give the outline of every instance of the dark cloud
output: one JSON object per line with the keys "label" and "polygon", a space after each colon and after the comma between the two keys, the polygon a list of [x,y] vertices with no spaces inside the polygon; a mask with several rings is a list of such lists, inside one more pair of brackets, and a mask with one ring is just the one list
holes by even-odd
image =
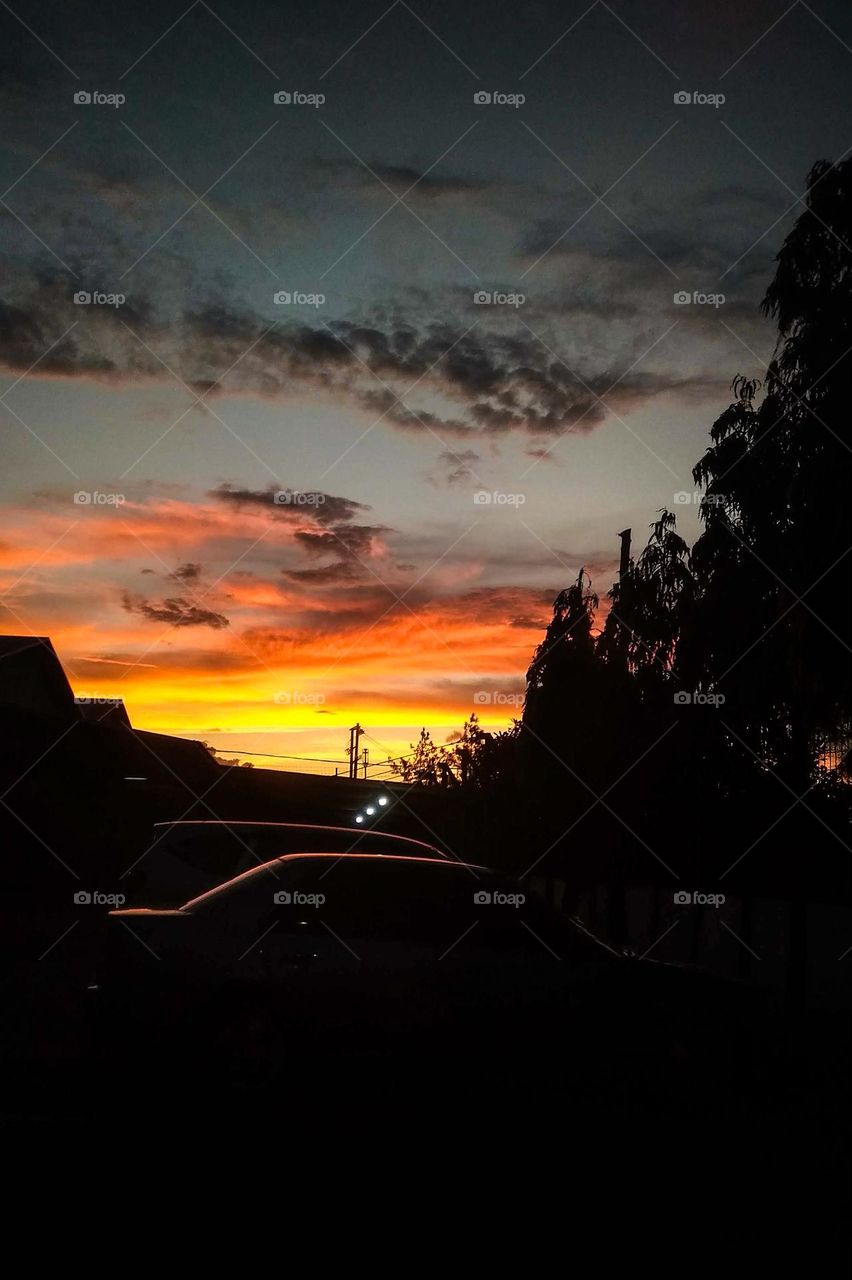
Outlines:
{"label": "dark cloud", "polygon": [[[392,531],[387,527],[350,523],[359,512],[369,510],[367,505],[345,497],[313,491],[278,490],[271,486],[265,490],[254,490],[224,483],[207,495],[236,509],[257,508],[276,512],[299,523],[293,534],[295,542],[313,557],[327,555],[333,560],[330,564],[317,568],[281,571],[289,582],[317,586],[341,584],[356,581],[364,576],[358,569],[356,562],[371,556],[381,535]],[[287,501],[279,500],[283,494]]]}
{"label": "dark cloud", "polygon": [[370,555],[374,549],[375,541],[380,535],[389,531],[385,526],[349,525],[342,525],[334,529],[320,532],[297,530],[294,536],[296,540],[312,554],[332,554],[362,558]]}
{"label": "dark cloud", "polygon": [[127,612],[136,613],[151,621],[164,623],[179,628],[198,626],[209,626],[214,629],[223,629],[229,625],[229,620],[223,615],[197,606],[183,597],[169,597],[157,603],[124,592],[122,601],[123,607]]}
{"label": "dark cloud", "polygon": [[202,565],[199,563],[188,562],[179,566],[170,576],[177,581],[182,582],[192,582],[196,581],[201,577],[202,571]]}
{"label": "dark cloud", "polygon": [[[74,307],[66,287],[54,281],[24,302],[5,305],[0,313],[0,361],[8,371],[23,372],[38,360],[40,375],[87,376],[107,380],[157,381],[169,377],[158,359],[124,326],[123,320],[194,389],[221,391],[217,378],[228,368],[227,390],[278,398],[310,386],[346,400],[404,430],[433,432],[461,439],[518,432],[541,436],[592,430],[606,419],[608,410],[599,399],[604,393],[614,412],[622,413],[656,393],[676,387],[693,389],[697,378],[632,368],[647,345],[645,333],[614,334],[606,356],[593,342],[586,351],[574,336],[568,344],[546,327],[542,340],[513,317],[499,317],[510,329],[487,328],[484,315],[472,330],[467,320],[365,323],[340,320],[315,326],[292,323],[271,328],[261,318],[217,303],[191,310],[171,322],[155,319],[146,301],[137,299],[132,316],[128,307]],[[326,523],[352,518],[334,505],[349,501],[324,494],[325,513],[318,504],[315,518]],[[441,397],[458,406],[458,412],[427,410],[417,396]],[[268,501],[267,495],[235,491],[230,502]],[[73,321],[79,321],[71,333],[45,353]],[[419,381],[416,395],[408,390]]]}
{"label": "dark cloud", "polygon": [[358,512],[369,510],[368,506],[351,499],[315,491],[282,490],[271,486],[265,490],[255,490],[235,487],[226,483],[207,494],[215,500],[232,505],[237,508],[256,507],[271,510],[285,518],[292,517],[308,518],[322,525],[327,525],[350,521]]}
{"label": "dark cloud", "polygon": [[312,586],[331,586],[350,582],[359,578],[357,565],[350,561],[341,561],[326,567],[297,570],[282,570],[283,576],[289,581],[295,584],[304,584]]}

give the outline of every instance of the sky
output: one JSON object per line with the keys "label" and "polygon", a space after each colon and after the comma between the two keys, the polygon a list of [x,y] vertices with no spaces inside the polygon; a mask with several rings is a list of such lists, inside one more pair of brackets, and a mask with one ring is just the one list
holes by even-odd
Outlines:
{"label": "sky", "polygon": [[0,432],[0,624],[4,633],[50,635],[78,696],[123,696],[135,726],[202,738],[237,759],[239,749],[343,761],[350,724],[362,723],[372,763],[405,751],[424,725],[442,742],[474,711],[492,729],[520,714],[525,672],[557,594],[584,566],[603,602],[617,570],[620,530],[631,527],[637,553],[659,508],[672,507],[689,542],[699,530],[692,472],[736,374],[762,375],[775,339],[758,306],[815,160],[843,158],[852,146],[852,10],[839,0],[549,3],[265,3],[64,3],[0,4],[3,130],[0,142]]}

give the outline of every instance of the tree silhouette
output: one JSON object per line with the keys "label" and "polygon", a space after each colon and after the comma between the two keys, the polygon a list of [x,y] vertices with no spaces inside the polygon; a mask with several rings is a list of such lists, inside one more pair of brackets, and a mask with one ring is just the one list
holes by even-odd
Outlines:
{"label": "tree silhouette", "polygon": [[555,597],[552,618],[542,642],[537,648],[527,674],[528,685],[519,741],[520,757],[526,775],[540,793],[550,785],[561,790],[562,799],[568,804],[568,793],[579,783],[578,796],[589,786],[601,787],[619,753],[617,732],[613,734],[613,716],[617,716],[617,705],[613,697],[615,681],[597,653],[593,625],[600,600],[582,568],[575,583]]}
{"label": "tree silhouette", "polygon": [[676,516],[664,509],[652,525],[649,540],[639,558],[610,590],[611,608],[597,646],[598,655],[607,663],[626,671],[635,678],[640,697],[657,690],[671,676],[681,631],[689,617],[693,601],[693,581],[689,563],[689,545],[676,533]]}
{"label": "tree silhouette", "polygon": [[510,729],[494,734],[483,729],[476,714],[472,712],[450,746],[436,746],[427,728],[422,728],[417,745],[411,744],[413,754],[406,759],[388,761],[392,772],[406,782],[423,786],[463,786],[473,789],[484,789],[498,783],[512,771],[513,750],[518,734],[518,721]]}
{"label": "tree silhouette", "polygon": [[514,748],[519,734],[519,722],[514,720],[511,728],[495,734],[483,729],[476,713],[472,713],[464,725],[452,748],[452,767],[460,785],[479,790],[498,785],[511,777],[514,761]]}
{"label": "tree silhouette", "polygon": [[412,754],[406,759],[388,761],[392,773],[411,785],[430,786],[442,786],[455,785],[456,779],[452,769],[452,757],[446,748],[435,744],[428,730],[424,727],[421,731],[417,744],[411,744]]}
{"label": "tree silhouette", "polygon": [[736,400],[712,427],[712,443],[693,473],[706,490],[701,512],[705,528],[693,551],[696,594],[694,628],[683,659],[699,679],[714,684],[726,696],[726,712],[739,735],[761,759],[781,772],[797,790],[805,789],[813,775],[819,741],[842,733],[850,718],[852,630],[850,583],[852,448],[852,163],[821,163],[809,175],[806,208],[784,243],[762,310],[778,320],[779,338],[766,378],[764,399],[755,407],[758,382],[740,377],[734,384]]}

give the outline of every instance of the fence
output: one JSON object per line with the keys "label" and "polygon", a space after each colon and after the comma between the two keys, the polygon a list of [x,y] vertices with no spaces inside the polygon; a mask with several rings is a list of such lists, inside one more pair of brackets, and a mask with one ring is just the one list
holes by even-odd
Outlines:
{"label": "fence", "polygon": [[795,936],[798,926],[793,902],[779,898],[726,896],[723,903],[695,902],[696,893],[688,893],[691,902],[676,901],[685,894],[651,885],[630,885],[622,890],[602,883],[569,899],[566,880],[531,876],[533,890],[558,908],[576,916],[602,939],[658,961],[689,964],[721,977],[751,982],[783,1001],[794,986],[801,988],[804,1007],[814,1010],[852,1010],[852,903],[807,902],[802,913],[802,937]]}

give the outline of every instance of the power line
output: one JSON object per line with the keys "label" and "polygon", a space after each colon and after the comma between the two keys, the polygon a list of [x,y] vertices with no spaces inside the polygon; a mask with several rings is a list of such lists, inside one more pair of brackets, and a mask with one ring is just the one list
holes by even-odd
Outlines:
{"label": "power line", "polygon": [[[230,752],[238,755],[255,756],[267,758],[273,758],[324,763],[339,765],[346,764],[348,761],[322,758],[300,756],[277,753],[267,753],[243,750],[237,747],[228,747],[222,749],[222,754],[226,754]],[[220,750],[215,748],[216,754],[220,754]]]}
{"label": "power line", "polygon": [[416,752],[411,752],[395,757],[388,757],[386,760],[367,765],[369,769],[377,769],[386,768],[391,761],[396,761],[406,759],[416,754]]}
{"label": "power line", "polygon": [[[237,755],[254,756],[266,758],[276,758],[301,761],[307,761],[337,765],[348,765],[348,760],[343,760],[292,755],[277,753],[261,752],[244,750],[233,746],[214,748],[217,755],[232,753]],[[373,764],[367,764],[369,769],[385,769],[391,760],[403,760],[417,753],[410,752],[396,757],[389,757],[387,761],[380,761]]]}

